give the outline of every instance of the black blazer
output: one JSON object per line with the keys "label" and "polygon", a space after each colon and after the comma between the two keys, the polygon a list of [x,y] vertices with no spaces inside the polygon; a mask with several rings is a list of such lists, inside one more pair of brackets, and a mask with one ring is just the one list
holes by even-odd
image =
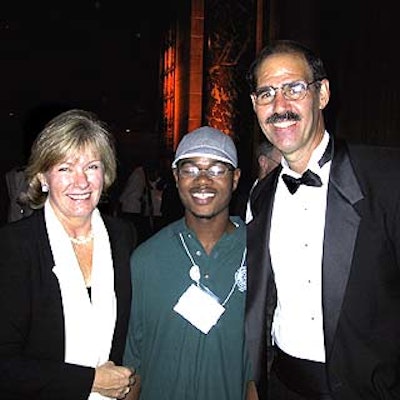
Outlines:
{"label": "black blazer", "polygon": [[[94,377],[94,368],[85,367],[64,363],[65,346],[64,320],[61,295],[58,281],[52,270],[54,262],[45,226],[43,209],[27,218],[4,226],[0,229],[0,398],[4,400],[19,399],[79,400],[87,399],[90,393]],[[131,291],[129,262],[131,253],[135,245],[135,238],[130,227],[124,221],[102,215],[110,238],[114,267],[115,289],[117,301],[117,318],[110,359],[121,365],[130,311]]]}
{"label": "black blazer", "polygon": [[[346,144],[335,139],[329,180],[322,266],[322,299],[327,372],[334,399],[347,400],[400,399],[400,154],[398,150]],[[251,199],[255,218],[248,226],[248,282],[246,312],[246,333],[260,398],[265,400],[269,368],[272,362],[271,339],[271,322],[276,303],[276,290],[269,252],[270,223],[274,196],[280,171],[279,167],[258,184]]]}

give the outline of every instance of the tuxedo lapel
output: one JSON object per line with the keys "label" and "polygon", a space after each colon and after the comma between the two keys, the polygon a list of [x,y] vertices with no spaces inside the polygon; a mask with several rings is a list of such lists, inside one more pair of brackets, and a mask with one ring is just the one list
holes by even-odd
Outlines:
{"label": "tuxedo lapel", "polygon": [[256,360],[253,371],[255,380],[259,381],[259,389],[263,388],[264,378],[267,374],[267,359],[265,355],[268,351],[267,346],[271,346],[270,340],[271,336],[267,332],[271,327],[273,314],[276,303],[276,293],[274,284],[268,243],[269,239],[272,208],[274,195],[280,168],[276,169],[264,179],[258,183],[253,194],[252,202],[255,218],[248,224],[247,237],[248,254],[246,315],[246,332],[248,347],[252,360]]}
{"label": "tuxedo lapel", "polygon": [[[258,217],[252,220],[248,226],[248,247],[252,249],[249,255],[251,258],[254,254],[254,258],[258,265],[261,261],[262,267],[262,273],[270,274],[272,272],[269,248],[269,242],[272,210],[276,188],[281,168],[278,167],[268,175],[265,179],[261,180],[255,188],[252,198],[253,215]],[[255,285],[260,285],[263,283],[259,281],[261,271],[257,271]]]}
{"label": "tuxedo lapel", "polygon": [[364,198],[351,164],[346,145],[342,142],[335,140],[335,148],[331,168],[328,191],[328,199],[326,217],[324,240],[322,281],[324,325],[326,353],[328,358],[331,350],[341,308],[352,262],[356,238],[360,221],[360,217],[353,205]]}

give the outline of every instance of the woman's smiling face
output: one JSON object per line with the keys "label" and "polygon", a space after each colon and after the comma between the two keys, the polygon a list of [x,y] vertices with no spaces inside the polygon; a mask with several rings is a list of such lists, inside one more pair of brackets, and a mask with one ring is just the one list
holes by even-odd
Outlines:
{"label": "woman's smiling face", "polygon": [[98,204],[103,190],[104,180],[104,172],[103,163],[93,151],[86,147],[76,154],[72,154],[64,160],[56,164],[48,171],[41,176],[41,182],[47,184],[49,188],[49,200],[55,212],[61,220],[68,220],[76,218],[88,218],[92,213]]}

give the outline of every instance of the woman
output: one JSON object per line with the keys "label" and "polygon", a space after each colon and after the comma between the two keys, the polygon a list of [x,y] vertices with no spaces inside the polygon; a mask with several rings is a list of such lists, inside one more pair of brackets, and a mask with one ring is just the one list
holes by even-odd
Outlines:
{"label": "woman", "polygon": [[24,197],[35,211],[31,217],[3,226],[0,233],[0,399],[55,399],[60,400],[122,398],[127,394],[134,380],[131,370],[120,366],[125,342],[131,295],[129,258],[136,242],[131,228],[123,221],[101,214],[97,207],[102,193],[110,187],[116,176],[116,162],[114,149],[110,134],[95,115],[81,110],[69,110],[52,119],[34,141],[26,172],[29,187]]}

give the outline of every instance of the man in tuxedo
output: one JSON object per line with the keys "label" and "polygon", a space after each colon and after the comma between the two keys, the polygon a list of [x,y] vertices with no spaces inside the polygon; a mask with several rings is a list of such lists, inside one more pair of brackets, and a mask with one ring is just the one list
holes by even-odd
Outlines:
{"label": "man in tuxedo", "polygon": [[395,149],[349,144],[330,135],[325,128],[323,112],[330,98],[329,81],[322,61],[309,49],[294,41],[277,41],[264,48],[249,68],[247,77],[251,90],[251,101],[260,126],[267,139],[283,154],[282,164],[257,185],[251,196],[253,219],[248,226],[246,331],[259,399],[287,400],[316,399],[352,400],[400,399],[400,153]]}

